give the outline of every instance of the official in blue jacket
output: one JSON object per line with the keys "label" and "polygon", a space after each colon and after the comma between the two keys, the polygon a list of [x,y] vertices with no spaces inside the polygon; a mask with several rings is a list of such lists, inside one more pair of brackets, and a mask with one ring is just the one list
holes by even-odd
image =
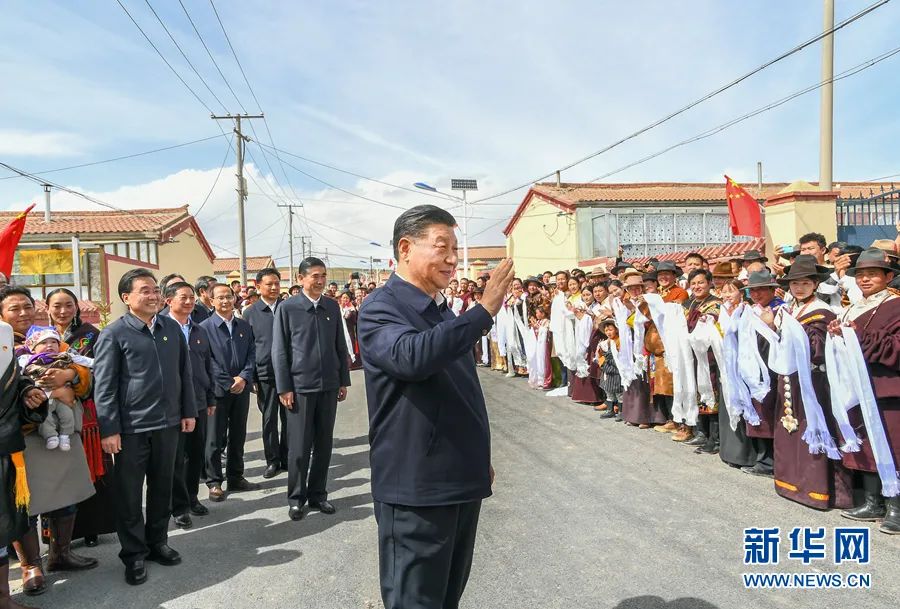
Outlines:
{"label": "official in blue jacket", "polygon": [[372,489],[379,537],[379,557],[382,597],[386,609],[457,608],[471,568],[478,519],[482,500],[491,495],[492,475],[488,416],[472,353],[473,346],[490,329],[513,277],[512,261],[504,260],[494,271],[480,303],[457,317],[449,310],[443,296],[457,265],[456,221],[448,211],[425,204],[404,212],[396,221],[393,232],[394,254],[399,267],[383,287],[364,300],[359,319],[359,342],[365,372],[370,428]]}
{"label": "official in blue jacket", "polygon": [[[125,272],[118,284],[118,292],[129,311],[105,328],[95,346],[94,375],[94,392],[103,451],[115,456],[115,484],[117,499],[117,530],[121,549],[118,555],[126,567],[125,578],[130,585],[144,584],[147,577],[144,561],[149,560],[168,565],[180,564],[181,556],[166,543],[179,432],[193,432],[197,410],[193,387],[191,362],[186,342],[178,323],[167,316],[158,315],[160,292],[155,278],[149,270],[138,268]],[[146,525],[142,507],[142,498],[145,479],[147,484],[146,501]]]}
{"label": "official in blue jacket", "polygon": [[272,340],[272,363],[280,402],[287,411],[288,467],[288,491],[289,517],[296,521],[303,519],[305,503],[325,514],[335,514],[335,508],[327,499],[327,480],[332,450],[337,403],[345,399],[350,382],[349,358],[340,309],[336,302],[323,294],[328,273],[324,262],[314,257],[308,257],[301,262],[298,269],[302,287],[301,293],[283,302],[276,310]]}
{"label": "official in blue jacket", "polygon": [[[206,453],[206,470],[210,501],[218,502],[225,500],[225,491],[222,487],[223,479],[228,483],[226,489],[229,493],[259,489],[259,484],[248,482],[244,477],[244,463],[243,459],[251,389],[255,372],[255,342],[252,328],[247,322],[234,315],[235,297],[232,288],[225,284],[216,284],[211,294],[215,312],[201,324],[208,334],[212,350],[212,383],[216,399],[216,407],[208,421]],[[223,478],[222,456],[227,438],[227,462]]]}

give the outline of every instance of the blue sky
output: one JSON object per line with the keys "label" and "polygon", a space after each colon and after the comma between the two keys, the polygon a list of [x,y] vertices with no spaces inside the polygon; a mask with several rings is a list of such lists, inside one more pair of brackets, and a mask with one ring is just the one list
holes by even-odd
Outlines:
{"label": "blue sky", "polygon": [[[483,196],[529,181],[645,125],[815,34],[822,25],[821,0],[608,1],[512,1],[268,2],[216,0],[216,4],[279,148],[405,187],[420,180],[447,188],[450,177],[477,177]],[[206,110],[173,75],[114,0],[64,2],[8,0],[0,27],[0,160],[29,171],[73,165],[190,141],[218,133]],[[818,93],[813,93],[714,136],[613,176],[608,181],[718,181],[725,172],[740,181],[755,182],[757,160],[763,162],[766,181],[818,178]],[[250,143],[249,254],[287,256],[286,226],[272,198],[301,197],[317,253],[328,247],[334,263],[351,264],[368,255],[387,258],[388,252],[368,242],[386,243],[397,211],[331,189],[287,167],[287,180],[273,156],[274,178],[257,144]],[[226,152],[227,139],[221,138],[167,152],[49,175],[51,179],[124,208],[188,205],[195,211],[211,189]],[[835,85],[835,180],[861,180],[900,172],[898,112],[900,55]],[[820,48],[815,44],[714,99],[627,144],[564,173],[564,181],[588,180],[820,80]],[[900,2],[892,2],[836,34],[836,73],[899,45]],[[176,0],[149,0],[194,65],[229,111],[239,110]],[[218,251],[237,250],[233,153],[198,219]],[[245,109],[257,111],[207,0],[183,1]],[[160,50],[212,110],[225,111],[188,67],[143,0],[121,0]],[[354,193],[403,207],[437,200],[352,177],[290,158],[299,169]],[[525,189],[471,209],[472,243],[502,244],[502,224],[525,193]],[[42,196],[40,187],[22,179],[0,180],[0,208],[20,209]],[[838,1],[836,21],[859,11],[872,1]],[[56,208],[89,208],[84,201],[59,192],[53,196]],[[256,123],[261,142],[269,142],[261,121]]]}

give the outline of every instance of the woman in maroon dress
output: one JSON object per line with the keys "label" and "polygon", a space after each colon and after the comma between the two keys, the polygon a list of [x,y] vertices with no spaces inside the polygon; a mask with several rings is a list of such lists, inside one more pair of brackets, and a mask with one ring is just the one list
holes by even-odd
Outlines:
{"label": "woman in maroon dress", "polygon": [[[852,507],[852,483],[849,473],[840,462],[830,459],[827,454],[810,454],[809,445],[801,438],[807,428],[807,419],[801,392],[798,373],[778,377],[774,438],[774,481],[776,493],[781,496],[816,509]],[[790,289],[793,300],[790,306],[786,305],[781,315],[791,315],[803,326],[809,343],[812,369],[812,384],[830,433],[835,436],[837,427],[832,412],[828,379],[824,369],[827,326],[837,316],[816,294],[817,285],[828,275],[828,269],[815,265],[815,257],[801,255],[786,270],[786,275],[778,280],[781,285]],[[766,322],[779,326],[778,321],[770,311],[760,316]]]}
{"label": "woman in maroon dress", "polygon": [[[663,425],[666,421],[660,410],[656,409],[651,402],[650,386],[647,373],[644,372],[630,382],[622,397],[621,418],[629,425],[647,429],[654,425]],[[624,284],[625,294],[623,301],[630,310],[640,306],[643,311],[648,311],[647,306],[643,302],[644,282],[642,273],[634,269],[629,269],[620,275]],[[641,353],[636,355],[646,355],[643,340],[640,345]],[[635,317],[634,312],[629,318],[629,323],[633,325]]]}
{"label": "woman in maroon dress", "polygon": [[[854,277],[864,297],[843,311],[840,317],[829,325],[829,331],[839,335],[845,330],[853,330],[857,335],[870,379],[887,442],[895,467],[900,463],[900,296],[888,286],[900,270],[881,250],[870,248],[860,253],[854,268],[848,269],[847,274]],[[842,458],[845,466],[862,473],[865,496],[864,504],[854,509],[843,512],[841,516],[860,521],[877,521],[883,519],[880,531],[889,534],[900,534],[900,496],[886,497],[883,493],[882,481],[877,472],[877,464],[859,406],[848,411],[849,419],[862,443],[859,452],[843,453]]]}
{"label": "woman in maroon dress", "polygon": [[358,308],[354,304],[350,292],[343,292],[339,298],[339,303],[346,328],[349,335],[350,343],[348,350],[351,354],[351,360],[350,369],[355,371],[363,368],[360,356],[357,332]]}

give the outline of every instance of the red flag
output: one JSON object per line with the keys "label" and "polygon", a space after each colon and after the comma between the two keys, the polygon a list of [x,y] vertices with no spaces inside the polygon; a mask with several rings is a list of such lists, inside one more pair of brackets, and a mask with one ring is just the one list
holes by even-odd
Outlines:
{"label": "red flag", "polygon": [[24,230],[27,215],[36,204],[32,205],[12,219],[0,233],[0,272],[4,273],[8,279],[11,274],[15,252]]}
{"label": "red flag", "polygon": [[732,234],[756,237],[763,237],[760,211],[758,201],[742,187],[726,175],[726,195],[728,206],[730,226]]}

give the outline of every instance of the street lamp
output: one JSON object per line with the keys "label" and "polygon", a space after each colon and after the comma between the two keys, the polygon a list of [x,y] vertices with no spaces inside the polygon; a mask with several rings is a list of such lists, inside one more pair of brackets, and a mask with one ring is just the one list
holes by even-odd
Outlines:
{"label": "street lamp", "polygon": [[445,195],[462,202],[463,210],[463,223],[462,227],[463,245],[463,275],[467,277],[469,269],[468,260],[467,221],[467,200],[466,195],[467,191],[478,191],[477,180],[473,179],[451,179],[451,190],[462,192],[462,197],[458,197],[441,192],[429,184],[422,182],[413,183],[415,187],[420,189]]}

